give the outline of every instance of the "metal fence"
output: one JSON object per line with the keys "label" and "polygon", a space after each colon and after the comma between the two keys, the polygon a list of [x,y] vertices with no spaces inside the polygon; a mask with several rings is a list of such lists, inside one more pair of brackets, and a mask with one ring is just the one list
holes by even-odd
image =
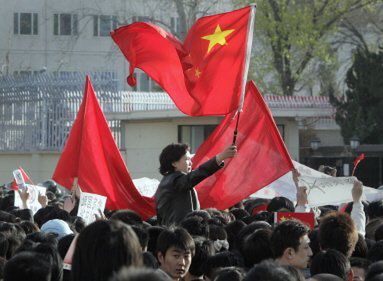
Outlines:
{"label": "metal fence", "polygon": [[[85,74],[78,73],[63,75],[45,74],[33,75],[25,77],[0,77],[0,151],[60,151],[63,147],[83,97]],[[168,96],[162,93],[142,93],[118,91],[115,77],[107,76],[94,73],[90,75],[99,101],[104,113],[119,112],[125,112],[135,110],[166,109],[175,108]],[[121,147],[121,120],[108,120],[112,132],[118,146]]]}

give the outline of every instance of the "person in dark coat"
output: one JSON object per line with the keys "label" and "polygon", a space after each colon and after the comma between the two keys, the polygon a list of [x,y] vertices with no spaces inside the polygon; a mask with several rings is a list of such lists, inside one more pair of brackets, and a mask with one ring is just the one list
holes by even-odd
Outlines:
{"label": "person in dark coat", "polygon": [[163,149],[159,157],[160,163],[160,173],[164,176],[161,181],[155,195],[157,214],[160,223],[168,226],[174,224],[179,224],[184,217],[189,213],[200,208],[197,194],[194,188],[197,184],[217,171],[224,166],[224,160],[235,156],[237,152],[236,146],[232,145],[206,162],[201,165],[195,170],[191,171],[192,165],[191,156],[188,145],[184,144],[170,144]]}

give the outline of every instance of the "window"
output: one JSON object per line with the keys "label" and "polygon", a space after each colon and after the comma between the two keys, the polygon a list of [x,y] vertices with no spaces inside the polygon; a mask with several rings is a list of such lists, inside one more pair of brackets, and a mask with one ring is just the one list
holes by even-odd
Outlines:
{"label": "window", "polygon": [[132,18],[132,22],[150,22],[150,18],[146,16],[133,16]]}
{"label": "window", "polygon": [[93,15],[93,35],[96,36],[100,36],[104,37],[105,36],[109,36],[110,31],[116,29],[118,25],[118,21],[116,16],[95,15],[94,17]]}
{"label": "window", "polygon": [[37,35],[38,33],[38,14],[36,13],[14,13],[14,34],[29,35]]}
{"label": "window", "polygon": [[54,14],[54,32],[53,30],[54,35],[78,35],[78,16],[75,14]]}
{"label": "window", "polygon": [[277,124],[277,129],[278,129],[281,136],[284,141],[285,139],[285,125],[279,124]]}
{"label": "window", "polygon": [[142,72],[138,72],[136,73],[137,81],[137,91],[147,92],[151,91],[153,83],[153,82],[149,76],[146,73]]}
{"label": "window", "polygon": [[213,132],[217,125],[182,125],[178,126],[178,142],[182,143],[186,143],[190,146],[191,152],[191,153],[195,153],[196,151],[199,147],[205,140]]}

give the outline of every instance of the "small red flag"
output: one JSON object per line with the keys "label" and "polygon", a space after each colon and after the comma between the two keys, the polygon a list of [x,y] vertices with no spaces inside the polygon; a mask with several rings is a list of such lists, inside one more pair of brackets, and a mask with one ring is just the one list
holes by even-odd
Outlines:
{"label": "small red flag", "polygon": [[58,183],[67,188],[70,189],[75,178],[78,177],[78,183],[83,191],[102,195],[107,197],[107,203],[106,205],[108,209],[130,209],[138,213],[145,219],[155,215],[154,201],[142,197],[135,187],[117,146],[114,140],[106,120],[99,105],[94,91],[88,76],[86,80],[84,97],[76,118],[69,135],[55,170],[52,178]]}
{"label": "small red flag", "polygon": [[[18,168],[20,171],[23,177],[25,183],[29,183],[33,185],[33,182],[27,174],[22,168],[20,165]],[[18,186],[15,180],[14,179],[11,183],[11,189],[14,190],[18,190]]]}
{"label": "small red flag", "polygon": [[191,116],[208,115],[224,115],[238,109],[241,101],[241,95],[244,91],[251,46],[252,22],[254,6],[250,6],[234,11],[200,18],[190,29],[183,44],[172,35],[161,28],[149,23],[137,22],[117,29],[111,32],[111,36],[119,47],[130,64],[130,75],[127,80],[130,85],[135,85],[133,74],[135,68],[140,68],[161,86],[170,96],[178,108],[184,113]]}
{"label": "small red flag", "polygon": [[[228,208],[279,178],[294,168],[293,164],[273,119],[270,111],[254,83],[250,81],[247,85],[247,89],[243,111],[239,122],[237,140],[238,155],[231,159],[225,160],[225,167],[202,182],[197,187],[197,191],[202,208],[214,207],[218,209],[223,210]],[[200,147],[193,158],[193,167],[198,166],[218,153],[231,144],[236,121],[234,113],[225,117],[220,124],[209,137]]]}
{"label": "small red flag", "polygon": [[312,212],[305,213],[287,212],[275,212],[274,215],[274,222],[277,223],[287,220],[295,219],[300,221],[312,229],[314,229],[315,225],[315,214]]}
{"label": "small red flag", "polygon": [[361,161],[365,159],[365,154],[363,153],[361,154],[355,159],[353,163],[354,165],[353,171],[352,172],[352,176],[353,176],[357,167]]}

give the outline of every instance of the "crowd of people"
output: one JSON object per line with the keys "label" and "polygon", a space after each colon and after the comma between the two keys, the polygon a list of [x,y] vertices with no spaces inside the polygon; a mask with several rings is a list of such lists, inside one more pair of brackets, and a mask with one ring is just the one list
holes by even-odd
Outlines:
{"label": "crowd of people", "polygon": [[[2,189],[0,204],[0,277],[5,281],[59,281],[64,280],[79,281],[198,280],[225,281],[256,280],[274,281],[329,280],[359,280],[374,281],[383,280],[383,201],[369,202],[362,201],[363,187],[361,181],[355,180],[352,191],[353,200],[344,209],[337,206],[326,206],[311,208],[307,198],[307,187],[299,185],[299,175],[295,170],[293,176],[297,189],[297,200],[295,204],[284,196],[271,199],[247,198],[226,210],[200,209],[194,187],[199,182],[224,167],[224,160],[236,156],[237,148],[232,145],[195,170],[191,171],[191,161],[187,145],[173,144],[163,150],[160,157],[160,170],[164,177],[156,194],[158,216],[145,221],[136,213],[130,210],[105,211],[96,221],[88,225],[77,214],[80,189],[76,189],[70,194],[63,193],[52,181],[45,195],[38,199],[42,206],[34,215],[25,203],[22,209],[14,207],[14,191]],[[303,222],[291,218],[275,224],[274,212],[312,212],[315,216],[316,225],[312,230]],[[26,191],[18,191],[25,202],[28,196]]]}

